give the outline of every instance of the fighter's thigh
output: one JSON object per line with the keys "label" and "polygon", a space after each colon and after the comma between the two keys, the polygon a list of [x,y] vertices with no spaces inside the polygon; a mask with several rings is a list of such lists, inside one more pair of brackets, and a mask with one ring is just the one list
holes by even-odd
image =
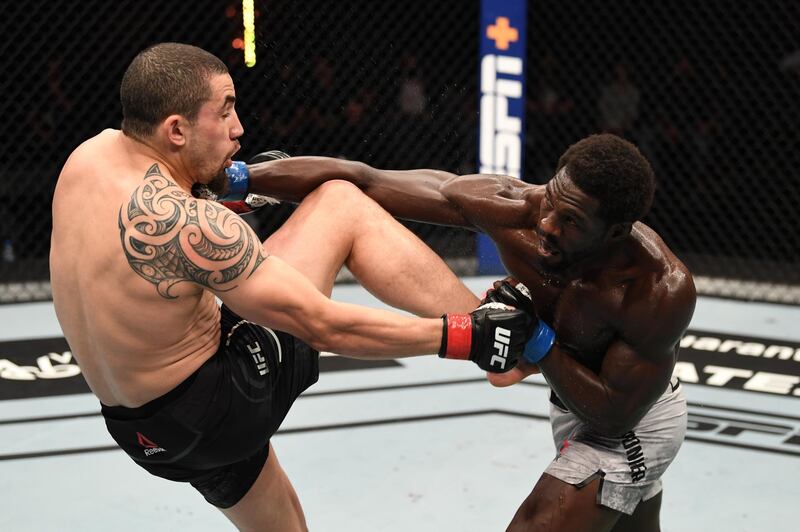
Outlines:
{"label": "fighter's thigh", "polygon": [[571,485],[545,473],[540,478],[536,485],[517,511],[506,532],[530,532],[544,530],[580,532],[601,532],[611,530],[620,514],[610,509],[600,506],[596,502],[597,494],[600,484],[599,477],[581,488]]}
{"label": "fighter's thigh", "polygon": [[341,181],[331,181],[322,185],[306,197],[286,222],[263,243],[268,252],[276,255],[309,278],[324,294],[330,295],[335,278],[350,252],[353,241],[353,235],[356,223],[369,224],[370,220],[365,218],[372,206],[371,201],[354,185]]}
{"label": "fighter's thigh", "polygon": [[280,465],[271,443],[268,458],[254,484],[241,500],[233,506],[222,511],[236,526],[240,531],[306,532],[307,528],[303,511],[296,493],[286,474]]}

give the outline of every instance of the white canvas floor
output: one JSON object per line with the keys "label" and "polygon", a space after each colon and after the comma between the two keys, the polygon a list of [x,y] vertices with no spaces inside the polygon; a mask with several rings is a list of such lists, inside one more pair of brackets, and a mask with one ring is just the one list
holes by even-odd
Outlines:
{"label": "white canvas floor", "polygon": [[[403,360],[395,367],[323,372],[318,383],[300,397],[273,443],[277,454],[300,495],[311,531],[502,531],[555,452],[546,418],[548,390],[540,378],[506,389],[491,388],[474,365],[423,357]],[[800,475],[800,391],[792,377],[800,375],[800,356],[755,354],[740,342],[735,349],[718,349],[706,359],[688,357],[679,370],[690,407],[690,430],[680,454],[665,476],[661,529],[667,531],[793,531],[797,529],[796,480]],[[83,393],[0,400],[0,531],[204,531],[233,529],[226,519],[188,486],[150,477],[112,444],[93,395]],[[800,344],[800,308],[701,297],[689,333],[751,339],[750,343]],[[13,384],[16,341],[61,336],[50,303],[0,306],[0,395]],[[377,306],[378,302],[356,285],[340,285],[333,293],[336,299]],[[490,278],[465,279],[477,293],[488,287]]]}

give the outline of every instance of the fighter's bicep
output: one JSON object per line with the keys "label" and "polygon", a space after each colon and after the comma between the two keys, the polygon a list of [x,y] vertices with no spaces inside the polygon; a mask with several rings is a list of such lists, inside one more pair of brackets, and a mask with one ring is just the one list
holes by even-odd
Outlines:
{"label": "fighter's bicep", "polygon": [[622,340],[613,342],[607,351],[602,364],[600,374],[610,400],[616,404],[622,409],[648,406],[661,395],[670,379],[673,365],[671,355],[658,346],[650,346],[646,352],[641,348],[637,348]]}
{"label": "fighter's bicep", "polygon": [[139,276],[152,283],[162,297],[170,299],[176,297],[172,288],[181,283],[191,282],[216,292],[223,292],[233,289],[254,272],[265,258],[266,254],[255,232],[237,215],[217,203],[193,198],[159,173],[149,173],[143,184],[134,191],[129,202],[121,207],[119,213],[119,225],[122,248],[129,265]]}
{"label": "fighter's bicep", "polygon": [[319,336],[319,331],[327,328],[331,321],[331,301],[306,277],[275,255],[270,255],[251,276],[233,289],[219,294],[220,299],[237,314],[250,321],[286,332],[309,341]]}

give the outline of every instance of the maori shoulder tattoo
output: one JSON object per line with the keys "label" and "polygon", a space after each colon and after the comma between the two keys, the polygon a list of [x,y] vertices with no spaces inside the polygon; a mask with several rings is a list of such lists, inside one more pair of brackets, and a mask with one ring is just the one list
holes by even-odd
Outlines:
{"label": "maori shoulder tattoo", "polygon": [[240,281],[250,276],[267,257],[255,233],[240,217],[222,206],[210,201],[198,200],[178,187],[173,181],[162,174],[157,164],[153,164],[147,172],[141,185],[135,189],[129,202],[120,208],[118,221],[122,246],[129,264],[138,275],[155,285],[159,294],[166,299],[177,298],[170,290],[178,283],[190,281],[215,291],[226,291],[235,288]]}

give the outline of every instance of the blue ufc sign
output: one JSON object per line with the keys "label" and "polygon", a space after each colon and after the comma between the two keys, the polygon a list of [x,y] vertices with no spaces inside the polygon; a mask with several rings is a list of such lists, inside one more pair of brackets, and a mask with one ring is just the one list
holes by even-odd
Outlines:
{"label": "blue ufc sign", "polygon": [[[480,34],[479,84],[480,90],[479,115],[479,173],[503,174],[521,178],[524,141],[524,98],[526,23],[526,0],[482,0]],[[478,268],[480,274],[503,274],[504,270],[493,242],[485,235],[479,233],[477,242]]]}

